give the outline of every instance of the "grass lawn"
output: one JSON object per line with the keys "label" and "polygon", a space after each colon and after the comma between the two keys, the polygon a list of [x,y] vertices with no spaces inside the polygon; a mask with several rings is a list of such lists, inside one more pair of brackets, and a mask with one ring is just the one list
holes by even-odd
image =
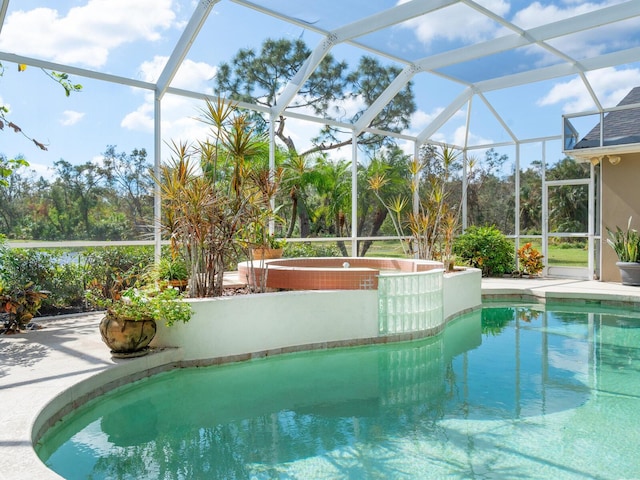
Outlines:
{"label": "grass lawn", "polygon": [[561,266],[588,267],[588,251],[584,248],[560,248],[556,246],[550,246],[548,250],[548,265],[557,266]]}
{"label": "grass lawn", "polygon": [[[562,266],[587,267],[588,263],[588,252],[585,244],[577,244],[574,246],[569,246],[568,244],[550,245],[548,251],[548,255],[547,264],[551,266]],[[367,256],[405,258],[402,248],[399,241],[375,241],[367,253]],[[532,240],[533,247],[541,251],[541,243],[539,239]],[[527,242],[522,240],[521,245]]]}
{"label": "grass lawn", "polygon": [[[563,243],[549,245],[547,255],[547,265],[552,266],[561,266],[584,267],[588,267],[588,253],[586,239],[584,242],[574,243],[563,242]],[[541,239],[533,239],[531,242],[535,249],[541,250]],[[528,240],[521,240],[522,245]]]}

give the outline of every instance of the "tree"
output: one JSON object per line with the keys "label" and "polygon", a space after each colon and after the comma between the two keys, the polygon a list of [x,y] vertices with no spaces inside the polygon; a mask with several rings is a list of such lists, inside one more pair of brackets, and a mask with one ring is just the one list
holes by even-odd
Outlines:
{"label": "tree", "polygon": [[308,237],[311,231],[309,213],[308,200],[308,189],[318,181],[314,178],[318,173],[315,167],[315,163],[318,157],[310,156],[301,156],[293,154],[283,164],[283,170],[284,176],[282,185],[291,203],[288,229],[287,227],[286,237],[292,237],[296,226],[297,219],[299,218],[299,229],[300,237]]}
{"label": "tree", "polygon": [[514,208],[515,204],[515,187],[513,170],[509,175],[504,173],[504,165],[509,160],[506,154],[501,155],[493,149],[489,149],[485,154],[485,159],[481,162],[473,161],[470,167],[467,192],[468,218],[469,225],[481,226],[488,225],[494,225],[506,233],[513,233],[515,222]]}
{"label": "tree", "polygon": [[[310,110],[327,118],[343,118],[347,115],[350,121],[356,121],[402,70],[394,66],[384,66],[376,58],[362,56],[356,68],[350,70],[346,62],[339,62],[331,54],[327,54],[307,80],[299,89],[293,101],[287,106],[288,110]],[[259,51],[250,48],[239,50],[229,63],[220,64],[215,86],[220,95],[269,107],[276,106],[278,95],[300,70],[311,52],[301,39],[266,39]],[[298,219],[301,238],[308,236],[312,230],[309,217],[308,193],[314,188],[313,183],[321,181],[322,174],[318,175],[311,167],[315,160],[308,161],[309,155],[318,154],[350,144],[352,140],[350,132],[342,132],[335,126],[325,125],[311,141],[312,146],[301,152],[287,129],[287,119],[282,115],[276,120],[275,135],[288,150],[290,159],[286,165],[284,183],[292,203],[290,220],[287,236],[292,235]],[[378,129],[398,132],[408,127],[409,119],[416,108],[413,95],[412,84],[408,83],[376,117],[369,126]],[[385,145],[392,149],[396,142],[391,138],[365,132],[360,132],[358,138],[359,145],[369,153],[375,152]],[[360,106],[355,112],[347,112],[344,106],[346,102]],[[265,126],[265,119],[258,114],[253,114],[253,119]]]}
{"label": "tree", "polygon": [[[342,102],[349,100],[361,105],[357,111],[351,114],[350,121],[356,121],[402,70],[394,66],[384,66],[373,57],[362,57],[357,67],[349,72],[347,62],[338,62],[328,53],[301,88],[288,109],[297,110],[311,109],[316,113],[328,118],[344,117],[345,111]],[[302,40],[266,39],[259,53],[252,49],[241,49],[230,62],[221,64],[216,79],[218,92],[235,99],[270,107],[275,105],[278,93],[291,81],[311,53]],[[397,132],[408,127],[410,117],[416,108],[413,95],[412,85],[410,81],[371,123],[370,127]],[[341,141],[337,127],[328,125],[321,129],[320,134],[312,140],[314,147],[300,153],[291,136],[286,133],[286,118],[282,116],[277,120],[276,135],[294,155],[303,157],[312,153],[334,149],[351,143],[351,138]],[[358,138],[359,144],[371,149],[376,149],[385,144],[394,143],[390,138],[362,132]]]}
{"label": "tree", "polygon": [[116,153],[115,146],[110,145],[103,155],[102,165],[98,170],[104,179],[105,186],[110,188],[106,191],[113,192],[109,196],[114,207],[121,203],[123,204],[118,210],[124,212],[129,220],[129,224],[134,226],[139,230],[149,230],[152,224],[153,216],[153,205],[154,181],[149,173],[152,167],[151,163],[147,161],[147,153],[145,149],[135,149],[128,155],[124,152]]}
{"label": "tree", "polygon": [[17,170],[22,167],[25,167],[29,165],[28,162],[21,157],[14,159],[8,159],[5,155],[0,154],[0,187],[9,187],[9,177]]}
{"label": "tree", "polygon": [[[47,150],[47,146],[31,137],[24,132],[21,127],[14,123],[9,119],[10,109],[5,105],[0,105],[0,130],[4,130],[5,125],[11,129],[16,133],[22,134],[24,136],[42,150]],[[78,92],[82,90],[82,84],[73,84],[67,73],[62,73],[41,69],[44,74],[60,85],[64,90],[67,97],[73,92]],[[22,72],[26,70],[27,66],[23,64],[18,64],[18,72]],[[0,78],[4,75],[5,70],[3,65],[0,61]],[[0,168],[0,180],[5,176]]]}
{"label": "tree", "polygon": [[[377,236],[390,212],[394,215],[394,219],[401,217],[406,207],[410,205],[410,191],[411,179],[409,162],[411,158],[397,147],[389,150],[384,150],[377,156],[373,158],[367,167],[359,169],[359,188],[360,194],[358,200],[358,232],[364,236]],[[360,256],[364,256],[372,244],[371,239],[360,243]],[[402,235],[401,226],[394,220],[395,230],[393,234]]]}
{"label": "tree", "polygon": [[49,217],[57,227],[61,239],[68,239],[77,238],[79,232],[83,231],[91,237],[92,225],[90,213],[98,204],[103,194],[101,184],[103,175],[98,166],[90,162],[79,165],[73,165],[62,159],[54,163],[55,170],[58,177],[52,185],[51,198],[53,205]]}
{"label": "tree", "polygon": [[[555,187],[549,196],[549,227],[551,232],[588,232],[588,189],[586,185],[564,185]],[[589,164],[578,163],[566,156],[547,170],[546,179],[551,180],[562,180],[588,178],[590,174]]]}
{"label": "tree", "polygon": [[340,237],[349,235],[350,225],[349,212],[351,208],[351,175],[349,162],[344,160],[338,161],[331,161],[321,157],[316,164],[315,169],[318,173],[315,185],[319,200],[319,204],[314,214],[316,228],[314,234],[331,234]]}
{"label": "tree", "polygon": [[27,162],[20,158],[12,160],[8,159],[4,156],[0,154],[0,206],[0,231],[9,234],[13,234],[18,227],[20,219],[26,215],[26,205],[25,198],[29,189],[29,183],[26,178],[19,174],[20,168],[28,166]]}
{"label": "tree", "polygon": [[542,234],[542,179],[541,170],[542,162],[538,160],[532,162],[528,168],[520,172],[520,227],[522,232],[528,234]]}

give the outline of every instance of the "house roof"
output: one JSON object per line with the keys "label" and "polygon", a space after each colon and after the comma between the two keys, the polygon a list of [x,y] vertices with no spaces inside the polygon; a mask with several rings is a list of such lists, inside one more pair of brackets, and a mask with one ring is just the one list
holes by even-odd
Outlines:
{"label": "house roof", "polygon": [[[612,111],[603,116],[603,122],[600,122],[590,130],[588,134],[575,145],[573,149],[579,149],[600,147],[601,124],[603,127],[603,139],[602,146],[625,145],[629,144],[640,143],[640,107],[637,106],[632,108]],[[622,107],[628,105],[640,105],[640,87],[634,87],[616,107]]]}

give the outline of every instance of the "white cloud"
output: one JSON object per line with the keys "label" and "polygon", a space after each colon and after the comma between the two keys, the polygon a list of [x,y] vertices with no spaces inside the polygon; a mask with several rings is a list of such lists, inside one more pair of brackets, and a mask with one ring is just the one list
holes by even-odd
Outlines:
{"label": "white cloud", "polygon": [[52,180],[54,177],[54,169],[49,165],[44,165],[44,164],[32,161],[29,161],[29,165],[28,170],[30,171],[34,171],[37,177],[42,177],[48,180]]}
{"label": "white cloud", "polygon": [[[494,37],[499,28],[497,24],[485,16],[463,4],[456,4],[402,23],[402,27],[414,30],[417,39],[427,45],[436,40],[443,39],[450,41],[457,41],[474,42]],[[481,0],[476,3],[499,15],[504,15],[508,12],[510,7],[509,2],[502,0]],[[443,25],[451,25],[451,18],[456,18],[456,25],[464,25],[464,28],[443,28]],[[408,0],[404,0],[398,3],[405,3]]]}
{"label": "white cloud", "polygon": [[[186,58],[176,73],[171,85],[173,87],[209,93],[213,92],[212,85],[212,80],[215,76],[218,68],[204,62],[195,62]],[[155,56],[151,61],[143,62],[140,68],[140,75],[143,81],[152,82],[156,82],[166,65],[168,57],[164,56]]]}
{"label": "white cloud", "polygon": [[[207,127],[193,118],[198,116],[197,108],[202,108],[202,103],[193,99],[169,95],[165,95],[162,102],[162,112],[161,117],[163,134],[164,138],[193,140],[202,137]],[[211,80],[215,75],[217,67],[201,62],[194,62],[188,59],[183,62],[170,86],[208,93],[212,93]],[[122,127],[130,130],[152,132],[154,127],[154,97],[152,93],[145,93],[145,102],[124,117],[121,123]],[[167,62],[167,57],[156,56],[153,60],[141,64],[140,71],[144,81],[156,81]]]}
{"label": "white cloud", "polygon": [[[640,19],[629,19],[629,20],[585,31],[548,40],[549,45],[576,59],[589,58],[606,53],[613,46],[615,50],[621,50],[635,46],[634,40],[640,25]],[[538,2],[534,2],[516,13],[513,18],[513,23],[524,29],[529,29],[544,24],[551,19],[557,21],[578,16],[604,7],[613,4],[620,3],[620,1],[607,1],[603,2],[566,2],[566,8],[559,4],[542,4]],[[528,48],[529,54],[542,55],[536,65],[541,66],[557,61],[557,57],[536,47]]]}
{"label": "white cloud", "polygon": [[602,7],[602,5],[589,2],[583,2],[575,4],[567,8],[563,8],[558,4],[549,3],[545,4],[536,1],[531,3],[525,8],[517,12],[513,15],[512,22],[525,30],[547,23],[551,19],[558,21],[592,11]]}
{"label": "white cloud", "polygon": [[[640,85],[640,69],[635,68],[623,69],[607,68],[587,73],[587,78],[600,101],[604,107],[613,107],[634,87]],[[538,106],[545,106],[562,104],[563,113],[576,113],[593,110],[596,106],[580,78],[575,78],[566,82],[556,84],[546,95],[537,102]]]}
{"label": "white cloud", "polygon": [[[477,135],[472,132],[474,131],[469,131],[467,143],[469,146],[478,145],[485,145],[492,144],[493,140],[482,137]],[[463,124],[462,126],[460,126],[454,131],[452,145],[465,146],[466,128]]]}
{"label": "white cloud", "polygon": [[161,39],[161,31],[171,28],[176,16],[172,10],[172,0],[90,0],[86,5],[70,9],[66,15],[61,15],[59,11],[51,8],[38,8],[27,11],[20,10],[13,13],[6,19],[0,44],[0,49],[11,52],[48,58],[61,63],[79,63],[94,67],[100,67],[106,63],[110,50],[125,44],[140,40],[155,41]]}
{"label": "white cloud", "polygon": [[126,115],[121,122],[121,127],[134,131],[153,132],[154,124],[154,116],[153,99],[152,95],[149,95],[151,101],[141,105],[134,111]]}
{"label": "white cloud", "polygon": [[406,133],[410,135],[417,135],[423,131],[444,109],[440,107],[430,113],[417,109],[412,115],[410,121],[410,129]]}
{"label": "white cloud", "polygon": [[85,115],[85,113],[68,110],[64,111],[60,120],[60,123],[65,126],[69,126],[74,125],[80,121]]}

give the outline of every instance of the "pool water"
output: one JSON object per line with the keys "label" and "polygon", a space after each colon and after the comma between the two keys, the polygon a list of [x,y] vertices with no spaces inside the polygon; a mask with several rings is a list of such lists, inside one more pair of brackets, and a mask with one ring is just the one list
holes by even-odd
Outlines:
{"label": "pool water", "polygon": [[49,432],[37,446],[40,458],[52,469],[67,479],[247,479],[360,479],[447,478],[612,479],[640,477],[640,313],[594,307],[486,304],[484,308],[456,319],[437,337],[415,342],[293,354],[223,366],[176,370],[140,381],[91,401]]}

